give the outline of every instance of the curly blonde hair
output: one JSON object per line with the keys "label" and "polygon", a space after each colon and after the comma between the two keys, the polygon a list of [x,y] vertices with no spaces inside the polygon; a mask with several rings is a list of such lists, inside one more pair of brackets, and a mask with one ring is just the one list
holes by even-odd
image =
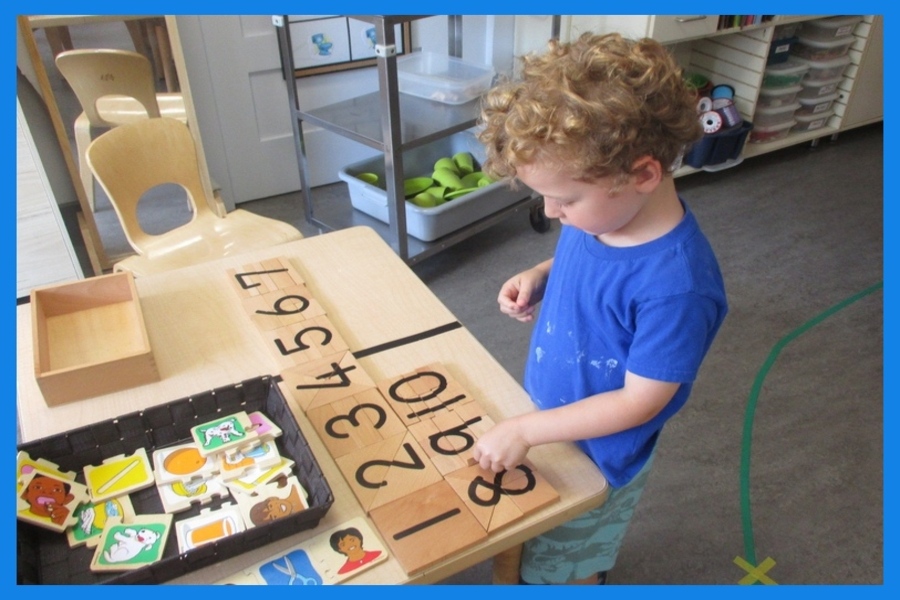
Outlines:
{"label": "curly blonde hair", "polygon": [[702,136],[696,108],[696,93],[684,81],[681,69],[664,46],[651,39],[629,40],[618,34],[598,35],[585,33],[574,42],[566,44],[551,39],[547,53],[522,57],[522,79],[499,84],[486,95],[482,103],[479,140],[485,145],[487,158],[482,168],[496,178],[515,178],[517,167],[539,161],[563,169],[578,179],[588,182],[611,176],[617,185],[625,181],[639,157],[650,156],[658,160],[669,171],[682,151]]}

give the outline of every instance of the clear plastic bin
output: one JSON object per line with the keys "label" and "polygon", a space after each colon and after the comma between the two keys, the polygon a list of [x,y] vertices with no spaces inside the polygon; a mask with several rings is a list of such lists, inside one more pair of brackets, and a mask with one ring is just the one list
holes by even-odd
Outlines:
{"label": "clear plastic bin", "polygon": [[767,127],[754,127],[750,134],[748,143],[763,143],[776,141],[787,137],[796,122],[794,118],[784,123],[778,125]]}
{"label": "clear plastic bin", "polygon": [[801,34],[798,38],[798,41],[792,46],[791,53],[794,55],[811,60],[822,61],[831,60],[843,56],[848,53],[850,46],[854,43],[855,38],[851,36],[824,41],[812,39],[805,37]]}
{"label": "clear plastic bin", "polygon": [[862,16],[858,15],[841,15],[804,22],[801,29],[801,35],[806,38],[813,40],[827,41],[851,36],[855,28],[862,20]]}
{"label": "clear plastic bin", "polygon": [[830,117],[834,114],[833,110],[826,111],[828,112],[812,115],[800,115],[796,116],[796,123],[791,129],[792,132],[802,132],[813,131],[821,128],[826,125]]}
{"label": "clear plastic bin", "polygon": [[831,109],[833,103],[839,96],[838,92],[829,95],[816,98],[799,98],[800,108],[796,111],[795,116],[801,116],[821,114]]}
{"label": "clear plastic bin", "polygon": [[761,88],[757,103],[757,108],[778,107],[795,103],[799,92],[804,88],[800,85],[778,88]]}
{"label": "clear plastic bin", "polygon": [[801,83],[802,90],[798,93],[798,99],[809,99],[818,98],[829,95],[837,91],[838,87],[843,77],[837,77],[830,80],[808,80],[804,79]]}
{"label": "clear plastic bin", "polygon": [[400,92],[448,104],[461,104],[471,101],[485,93],[491,86],[495,74],[494,67],[467,62],[457,58],[433,52],[417,52],[397,58],[398,86]]}
{"label": "clear plastic bin", "polygon": [[770,107],[757,107],[753,121],[755,126],[760,127],[770,127],[782,124],[791,121],[796,110],[801,106],[798,101],[793,103],[780,106]]}
{"label": "clear plastic bin", "polygon": [[836,78],[842,77],[846,69],[851,63],[851,59],[848,53],[843,56],[828,60],[811,60],[796,56],[792,60],[809,65],[810,68],[804,78],[806,80],[830,80]]}
{"label": "clear plastic bin", "polygon": [[798,85],[809,70],[809,65],[798,62],[792,58],[785,62],[769,66],[765,70],[762,85],[765,88],[778,88]]}

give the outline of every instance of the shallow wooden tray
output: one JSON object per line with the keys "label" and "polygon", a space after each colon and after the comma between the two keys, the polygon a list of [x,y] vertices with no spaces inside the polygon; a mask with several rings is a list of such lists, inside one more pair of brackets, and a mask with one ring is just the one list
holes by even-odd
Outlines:
{"label": "shallow wooden tray", "polygon": [[47,405],[52,406],[130,388],[160,379],[148,338],[133,277],[129,272],[121,272],[33,290],[31,296],[35,376]]}

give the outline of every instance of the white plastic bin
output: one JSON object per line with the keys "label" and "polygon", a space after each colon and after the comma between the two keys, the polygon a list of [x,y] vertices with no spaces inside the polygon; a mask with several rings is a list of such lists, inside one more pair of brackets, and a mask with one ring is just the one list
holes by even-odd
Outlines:
{"label": "white plastic bin", "polygon": [[843,77],[837,77],[830,80],[808,80],[804,79],[801,83],[802,90],[798,93],[798,99],[807,99],[818,98],[832,94],[836,92]]}
{"label": "white plastic bin", "polygon": [[793,103],[780,106],[770,107],[757,107],[754,116],[753,124],[757,127],[770,127],[782,124],[792,120],[794,112],[801,106],[798,101]]}
{"label": "white plastic bin", "polygon": [[852,36],[837,38],[825,41],[808,38],[804,37],[801,32],[797,42],[792,46],[791,53],[796,56],[813,60],[823,61],[837,58],[848,53],[850,47],[856,39]]}
{"label": "white plastic bin", "polygon": [[851,36],[855,28],[862,20],[862,16],[856,15],[841,15],[826,18],[803,22],[801,30],[801,35],[806,38],[814,40],[827,41],[839,38],[843,38]]}
{"label": "white plastic bin", "polygon": [[757,108],[778,107],[795,103],[799,92],[803,89],[801,85],[778,88],[761,88],[757,104]]}
{"label": "white plastic bin", "polygon": [[804,77],[805,80],[827,80],[842,77],[846,69],[851,63],[851,59],[848,53],[844,55],[830,60],[811,60],[796,56],[792,59],[803,64],[807,64],[810,68]]}
{"label": "white plastic bin", "polygon": [[830,109],[833,103],[840,95],[836,92],[829,95],[816,98],[799,98],[800,108],[796,111],[795,116],[806,115],[814,115],[824,113]]}
{"label": "white plastic bin", "polygon": [[798,62],[791,57],[788,61],[766,67],[762,84],[763,88],[775,88],[795,86],[800,82],[809,70],[809,65]]}
{"label": "white plastic bin", "polygon": [[824,127],[827,123],[830,117],[835,113],[832,109],[824,113],[807,115],[800,115],[796,116],[796,123],[791,130],[793,132],[802,132],[813,131]]}
{"label": "white plastic bin", "polygon": [[[433,208],[424,208],[405,202],[408,234],[422,241],[430,242],[479,220],[531,196],[531,190],[523,184],[513,191],[506,182],[496,182]],[[420,176],[430,176],[435,162],[440,158],[467,151],[472,154],[479,169],[485,158],[484,148],[470,129],[403,152],[402,157],[405,179]],[[381,155],[349,165],[338,171],[339,178],[348,184],[352,207],[385,223],[389,222],[388,198],[386,190],[358,179],[356,175],[367,172],[378,174],[381,182],[385,180],[384,157]]]}
{"label": "white plastic bin", "polygon": [[397,58],[398,86],[400,92],[448,104],[462,104],[473,100],[486,92],[491,86],[495,73],[493,67],[464,61],[454,57],[432,52],[416,52]]}

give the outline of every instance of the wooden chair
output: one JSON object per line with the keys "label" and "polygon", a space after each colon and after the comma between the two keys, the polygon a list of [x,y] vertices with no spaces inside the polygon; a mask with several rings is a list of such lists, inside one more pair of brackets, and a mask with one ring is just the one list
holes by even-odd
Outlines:
{"label": "wooden chair", "polygon": [[[303,238],[302,234],[289,224],[238,209],[220,217],[210,208],[212,200],[204,193],[194,140],[187,126],[174,119],[164,117],[144,120],[112,129],[92,142],[87,151],[87,163],[114,207],[127,239],[137,254],[114,264],[114,271],[131,271],[138,277],[205,262],[250,250],[276,245]],[[138,220],[138,204],[147,191],[169,183],[178,185],[186,191],[193,213],[190,222],[158,235],[148,234]]]}
{"label": "wooden chair", "polygon": [[188,122],[182,93],[157,93],[152,65],[146,56],[132,51],[109,49],[76,49],[60,53],[56,58],[56,64],[77,97],[83,111],[75,120],[74,129],[80,174],[89,205],[93,209],[95,205],[94,183],[91,172],[85,161],[85,153],[92,139],[91,128],[112,128],[146,119],[164,116]]}

